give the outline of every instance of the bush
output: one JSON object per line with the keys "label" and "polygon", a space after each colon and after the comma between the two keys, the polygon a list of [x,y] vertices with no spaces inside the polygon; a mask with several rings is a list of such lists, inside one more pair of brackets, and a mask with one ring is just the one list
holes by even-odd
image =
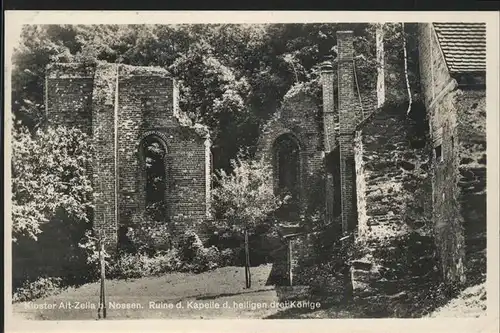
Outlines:
{"label": "bush", "polygon": [[126,252],[120,253],[117,258],[109,263],[109,269],[106,275],[111,278],[136,278],[150,276],[155,276],[176,271],[190,272],[199,273],[217,268],[223,262],[221,254],[217,247],[213,246],[209,247],[205,247],[196,233],[192,231],[188,231],[180,237],[176,248],[154,252],[150,251],[143,251],[134,253]]}
{"label": "bush", "polygon": [[220,266],[221,262],[221,257],[219,249],[215,246],[213,246],[206,248],[197,234],[193,231],[189,230],[185,234],[181,236],[178,245],[179,255],[182,263],[181,270],[198,273],[214,269]]}
{"label": "bush", "polygon": [[160,252],[152,256],[142,253],[135,254],[123,253],[115,262],[110,264],[109,272],[109,276],[113,278],[136,278],[150,276],[155,276],[171,272],[178,270],[181,265],[177,249],[172,249],[172,250]]}
{"label": "bush", "polygon": [[[216,246],[219,250],[224,259],[221,258],[220,266],[242,266],[245,264],[244,241],[243,234],[236,230],[224,227],[218,227],[214,226],[210,236],[207,242],[208,246]],[[274,221],[265,222],[267,223],[259,224],[254,231],[249,237],[250,257],[250,262],[252,266],[256,266],[268,263],[273,262],[272,252],[281,246],[281,242],[278,235],[275,231],[272,224]]]}
{"label": "bush", "polygon": [[128,227],[125,234],[126,240],[124,243],[128,245],[123,249],[126,251],[132,253],[145,253],[152,255],[157,251],[166,251],[172,249],[172,243],[169,226],[165,223],[160,223],[152,221],[145,216],[141,215],[133,217],[133,225]]}
{"label": "bush", "polygon": [[242,251],[239,249],[235,249],[227,248],[220,251],[220,265],[221,267],[230,266],[234,266],[239,264],[238,260],[239,256],[239,253]]}
{"label": "bush", "polygon": [[53,295],[61,291],[62,279],[58,278],[53,278],[41,277],[36,280],[32,282],[28,282],[24,283],[22,287],[18,288],[13,294],[13,301],[16,302],[30,301],[39,298],[48,296]]}
{"label": "bush", "polygon": [[192,261],[183,263],[182,270],[196,273],[200,273],[206,271],[212,270],[220,266],[220,253],[218,249],[214,246],[208,248],[203,247],[198,250]]}
{"label": "bush", "polygon": [[62,209],[59,209],[56,214],[49,222],[41,224],[40,229],[42,232],[37,236],[38,240],[36,241],[29,237],[25,236],[18,237],[17,242],[12,242],[12,279],[13,289],[22,287],[25,282],[31,282],[40,277],[48,277],[61,278],[63,285],[77,286],[88,282],[92,280],[94,275],[92,266],[88,264],[86,251],[77,245],[90,226],[86,222],[72,220]]}
{"label": "bush", "polygon": [[181,261],[185,263],[192,262],[202,249],[204,248],[203,243],[197,234],[193,230],[188,230],[182,235],[180,237],[177,244]]}

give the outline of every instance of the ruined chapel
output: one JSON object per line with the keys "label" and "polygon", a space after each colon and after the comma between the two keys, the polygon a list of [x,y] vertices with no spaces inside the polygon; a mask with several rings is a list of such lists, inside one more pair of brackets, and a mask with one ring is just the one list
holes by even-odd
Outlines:
{"label": "ruined chapel", "polygon": [[[451,283],[463,283],[466,276],[466,261],[476,263],[469,268],[485,270],[486,210],[486,26],[480,23],[417,23],[419,87],[409,95],[419,95],[423,106],[407,111],[409,94],[402,62],[405,54],[384,54],[384,33],[377,34],[377,89],[363,91],[357,85],[353,31],[337,31],[337,58],[322,65],[322,110],[305,95],[292,93],[261,132],[256,157],[265,159],[274,166],[274,189],[291,193],[295,201],[283,217],[283,221],[296,222],[305,211],[307,192],[317,185],[315,175],[323,174],[325,223],[338,222],[338,239],[350,234],[367,249],[351,260],[351,279],[355,292],[380,291],[385,282],[395,280],[379,253],[403,247],[425,247],[429,241],[435,247],[444,279]],[[104,231],[109,241],[116,244],[119,226],[132,223],[152,203],[165,203],[165,210],[159,214],[168,219],[173,231],[197,224],[210,218],[211,157],[209,133],[203,125],[191,123],[178,107],[178,93],[175,82],[164,69],[100,63],[96,65],[54,64],[48,68],[45,85],[46,111],[50,122],[78,127],[93,137],[96,157],[92,167],[96,190],[95,228]],[[154,196],[147,195],[148,173],[145,168],[151,150],[158,156],[156,169],[162,181]],[[304,232],[291,240],[296,258],[308,250],[308,233]],[[426,253],[423,249],[421,256],[410,259],[416,264],[422,263],[421,273],[408,272],[398,283],[405,283],[433,268],[425,267]],[[423,140],[416,140],[423,122],[427,123],[429,135]],[[400,240],[417,233],[424,237],[401,246]],[[409,254],[398,252],[393,259],[398,260]],[[388,99],[396,102],[394,108],[386,105]],[[334,91],[335,70],[338,89]]]}
{"label": "ruined chapel", "polygon": [[[411,87],[406,86],[403,50],[393,55],[383,51],[387,43],[381,28],[377,34],[377,88],[368,90],[360,88],[357,82],[353,31],[337,31],[337,56],[335,63],[328,61],[323,64],[321,76],[323,95],[321,117],[316,117],[317,107],[303,94],[291,94],[265,128],[259,144],[258,155],[272,163],[275,174],[274,185],[277,190],[294,191],[298,200],[297,211],[307,210],[307,192],[317,186],[315,175],[319,172],[323,177],[325,224],[337,224],[335,240],[352,238],[360,251],[350,257],[349,280],[356,295],[396,295],[410,285],[423,286],[430,285],[429,272],[439,272],[448,285],[462,285],[473,270],[486,272],[485,252],[486,244],[486,91],[485,87],[486,57],[485,25],[476,23],[430,23],[414,25],[416,34],[418,81]],[[312,231],[301,230],[292,224],[283,226],[283,233],[288,240],[289,256],[283,258],[281,274],[292,284],[292,275],[298,284],[307,283],[300,279],[304,269],[299,261],[310,254]],[[409,98],[421,100],[408,108]],[[336,92],[333,71],[337,71]]]}

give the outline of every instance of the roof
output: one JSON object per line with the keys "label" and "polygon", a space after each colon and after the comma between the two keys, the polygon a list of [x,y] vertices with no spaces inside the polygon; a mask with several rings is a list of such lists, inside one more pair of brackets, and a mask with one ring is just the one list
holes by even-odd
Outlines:
{"label": "roof", "polygon": [[433,23],[437,36],[440,45],[450,72],[453,74],[458,74],[476,72],[486,72],[486,23]]}

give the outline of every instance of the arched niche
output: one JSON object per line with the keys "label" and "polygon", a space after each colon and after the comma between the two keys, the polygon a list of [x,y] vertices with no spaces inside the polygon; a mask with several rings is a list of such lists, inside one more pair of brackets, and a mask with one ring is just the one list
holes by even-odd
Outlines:
{"label": "arched niche", "polygon": [[169,152],[168,147],[163,137],[155,134],[150,134],[143,137],[139,145],[139,188],[141,200],[141,209],[150,220],[157,222],[169,221],[168,197],[169,189],[169,177],[168,156]]}
{"label": "arched niche", "polygon": [[283,197],[288,197],[287,203],[277,212],[280,217],[293,220],[298,219],[300,212],[300,202],[302,194],[302,175],[301,146],[299,141],[295,135],[291,133],[285,133],[276,138],[273,144],[272,150],[273,162],[273,177],[275,193]]}

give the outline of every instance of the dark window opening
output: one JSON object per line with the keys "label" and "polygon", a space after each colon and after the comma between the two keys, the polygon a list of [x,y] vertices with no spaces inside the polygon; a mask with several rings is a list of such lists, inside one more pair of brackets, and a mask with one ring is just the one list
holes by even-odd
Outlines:
{"label": "dark window opening", "polygon": [[438,162],[442,162],[443,160],[442,151],[442,147],[443,146],[439,145],[438,146],[434,148],[436,161]]}
{"label": "dark window opening", "polygon": [[166,192],[166,182],[167,178],[165,158],[167,153],[164,145],[157,139],[150,138],[144,142],[144,163],[146,180],[145,189],[145,203],[146,213],[155,221],[163,221],[167,218],[166,209],[166,202],[165,198]]}
{"label": "dark window opening", "polygon": [[333,195],[333,203],[328,203],[333,205],[332,209],[334,218],[340,216],[341,212],[341,188],[340,165],[340,151],[339,148],[337,148],[326,156],[326,166],[327,172],[332,175]]}
{"label": "dark window opening", "polygon": [[299,212],[300,178],[300,150],[297,140],[291,135],[284,135],[275,140],[274,153],[274,174],[277,193],[284,198],[287,198],[286,204],[282,206],[278,213],[282,218],[293,219],[298,218]]}

